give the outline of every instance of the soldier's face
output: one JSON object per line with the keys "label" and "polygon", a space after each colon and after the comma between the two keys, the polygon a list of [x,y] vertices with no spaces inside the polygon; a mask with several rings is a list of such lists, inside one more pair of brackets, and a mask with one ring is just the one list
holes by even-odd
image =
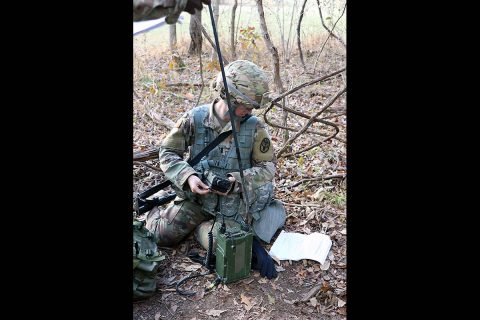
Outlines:
{"label": "soldier's face", "polygon": [[247,115],[252,113],[253,108],[250,108],[246,106],[243,104],[238,104],[235,110],[235,115],[238,117],[244,117]]}

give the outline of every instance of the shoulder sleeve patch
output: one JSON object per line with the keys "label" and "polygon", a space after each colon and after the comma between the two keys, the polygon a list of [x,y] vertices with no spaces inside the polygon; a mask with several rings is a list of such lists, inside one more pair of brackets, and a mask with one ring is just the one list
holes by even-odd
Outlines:
{"label": "shoulder sleeve patch", "polygon": [[260,144],[260,148],[259,146],[260,152],[265,153],[270,149],[270,140],[266,137],[264,138],[263,138]]}
{"label": "shoulder sleeve patch", "polygon": [[270,137],[267,132],[264,128],[259,128],[256,135],[254,142],[252,157],[252,160],[259,161],[272,161],[274,156],[273,153],[273,148]]}

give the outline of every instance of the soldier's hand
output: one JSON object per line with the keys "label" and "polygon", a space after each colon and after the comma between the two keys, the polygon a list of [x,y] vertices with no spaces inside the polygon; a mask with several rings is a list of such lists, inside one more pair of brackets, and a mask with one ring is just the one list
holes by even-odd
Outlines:
{"label": "soldier's hand", "polygon": [[207,185],[206,185],[202,182],[200,178],[199,178],[195,175],[191,175],[190,177],[189,175],[187,182],[192,192],[203,195],[209,193],[210,191]]}
{"label": "soldier's hand", "polygon": [[185,11],[191,14],[195,14],[195,9],[199,10],[199,11],[203,9],[203,7],[202,3],[204,3],[208,5],[211,4],[211,0],[188,0],[188,1],[184,10]]}

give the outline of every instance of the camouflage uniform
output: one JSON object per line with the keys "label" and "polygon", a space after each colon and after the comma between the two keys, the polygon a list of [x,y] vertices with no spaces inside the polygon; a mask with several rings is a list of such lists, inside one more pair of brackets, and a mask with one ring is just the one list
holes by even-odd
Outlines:
{"label": "camouflage uniform", "polygon": [[[212,222],[204,222],[213,218],[219,212],[226,216],[227,226],[232,226],[239,222],[244,221],[250,224],[256,220],[261,220],[261,216],[272,201],[274,188],[273,184],[276,160],[270,138],[264,123],[253,115],[241,124],[238,136],[246,192],[248,199],[249,214],[246,216],[245,204],[241,194],[242,190],[240,175],[233,134],[224,140],[196,165],[192,168],[183,158],[184,153],[188,152],[191,159],[220,134],[231,129],[231,123],[222,121],[215,113],[214,104],[222,97],[218,97],[209,105],[199,106],[186,113],[176,122],[175,126],[162,142],[159,153],[161,169],[172,183],[177,195],[173,203],[164,211],[154,207],[146,216],[146,227],[157,236],[159,246],[170,246],[179,242],[197,227],[196,236],[203,247],[207,248],[207,234],[212,226]],[[223,178],[233,176],[236,181],[232,190],[224,197],[210,192],[204,196],[191,192],[187,180],[193,173],[203,180],[208,170]],[[240,60],[239,64],[235,62],[229,64],[237,67],[225,70],[233,84],[237,85],[245,79],[232,76],[241,66],[250,62]],[[257,83],[241,89],[260,103],[262,95],[255,96],[254,91],[265,92],[266,88],[259,88]],[[216,229],[220,228],[220,223],[215,223]]]}
{"label": "camouflage uniform", "polygon": [[[205,204],[204,197],[217,198],[218,195],[211,193],[201,196],[189,191],[187,180],[190,175],[195,174],[202,175],[200,166],[196,166],[199,173],[181,158],[195,140],[195,128],[194,113],[199,111],[200,106],[184,115],[177,123],[175,127],[163,141],[160,151],[160,163],[167,179],[171,180],[177,193],[177,197],[172,205],[162,213],[157,209],[150,212],[147,218],[147,227],[154,232],[159,240],[159,245],[172,245],[179,242],[199,224],[205,220],[212,218],[218,208],[210,207],[207,212],[201,208]],[[244,167],[245,188],[252,206],[262,207],[258,200],[263,200],[264,207],[269,199],[257,199],[258,189],[265,189],[271,193],[266,198],[271,198],[273,194],[273,187],[272,182],[274,178],[275,170],[273,149],[270,142],[270,138],[264,124],[260,121],[256,121],[251,157],[252,165],[248,168]],[[232,192],[224,198],[232,197],[234,201],[241,200],[236,208],[224,213],[231,217],[245,212],[245,205],[241,198],[240,173],[237,171],[228,173],[235,178],[237,182]],[[205,127],[211,128],[217,136],[223,132],[232,129],[229,121],[224,127],[213,113],[213,102],[208,108],[208,114],[205,120]],[[235,153],[235,146],[232,134],[227,139],[220,143],[209,155],[217,151],[224,155],[229,153],[230,149]],[[247,219],[251,221],[251,217],[242,217]],[[216,202],[216,198],[208,203]],[[242,218],[236,216],[237,220]]]}
{"label": "camouflage uniform", "polygon": [[202,10],[202,3],[210,4],[210,0],[133,0],[133,17],[134,21],[140,21],[158,19],[164,17],[167,24],[172,24],[176,23],[182,11],[185,11],[194,14],[195,10]]}
{"label": "camouflage uniform", "polygon": [[166,16],[165,21],[170,24],[176,23],[180,14],[184,10],[188,0],[133,0],[133,13],[134,21],[150,20],[154,19],[158,19]]}

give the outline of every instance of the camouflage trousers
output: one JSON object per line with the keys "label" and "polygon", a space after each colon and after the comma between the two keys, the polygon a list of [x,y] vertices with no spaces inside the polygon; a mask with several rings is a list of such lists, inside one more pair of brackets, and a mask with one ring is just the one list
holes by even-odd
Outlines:
{"label": "camouflage trousers", "polygon": [[[203,211],[202,206],[187,200],[176,201],[163,211],[157,207],[153,208],[147,215],[146,220],[146,228],[156,236],[158,246],[174,246],[195,230],[195,236],[203,248],[208,249],[208,233],[212,228],[213,222],[213,216]],[[213,248],[215,248],[216,242],[216,235],[221,225],[221,222],[216,222],[213,231]],[[238,223],[233,220],[225,219],[226,227],[238,226]]]}

